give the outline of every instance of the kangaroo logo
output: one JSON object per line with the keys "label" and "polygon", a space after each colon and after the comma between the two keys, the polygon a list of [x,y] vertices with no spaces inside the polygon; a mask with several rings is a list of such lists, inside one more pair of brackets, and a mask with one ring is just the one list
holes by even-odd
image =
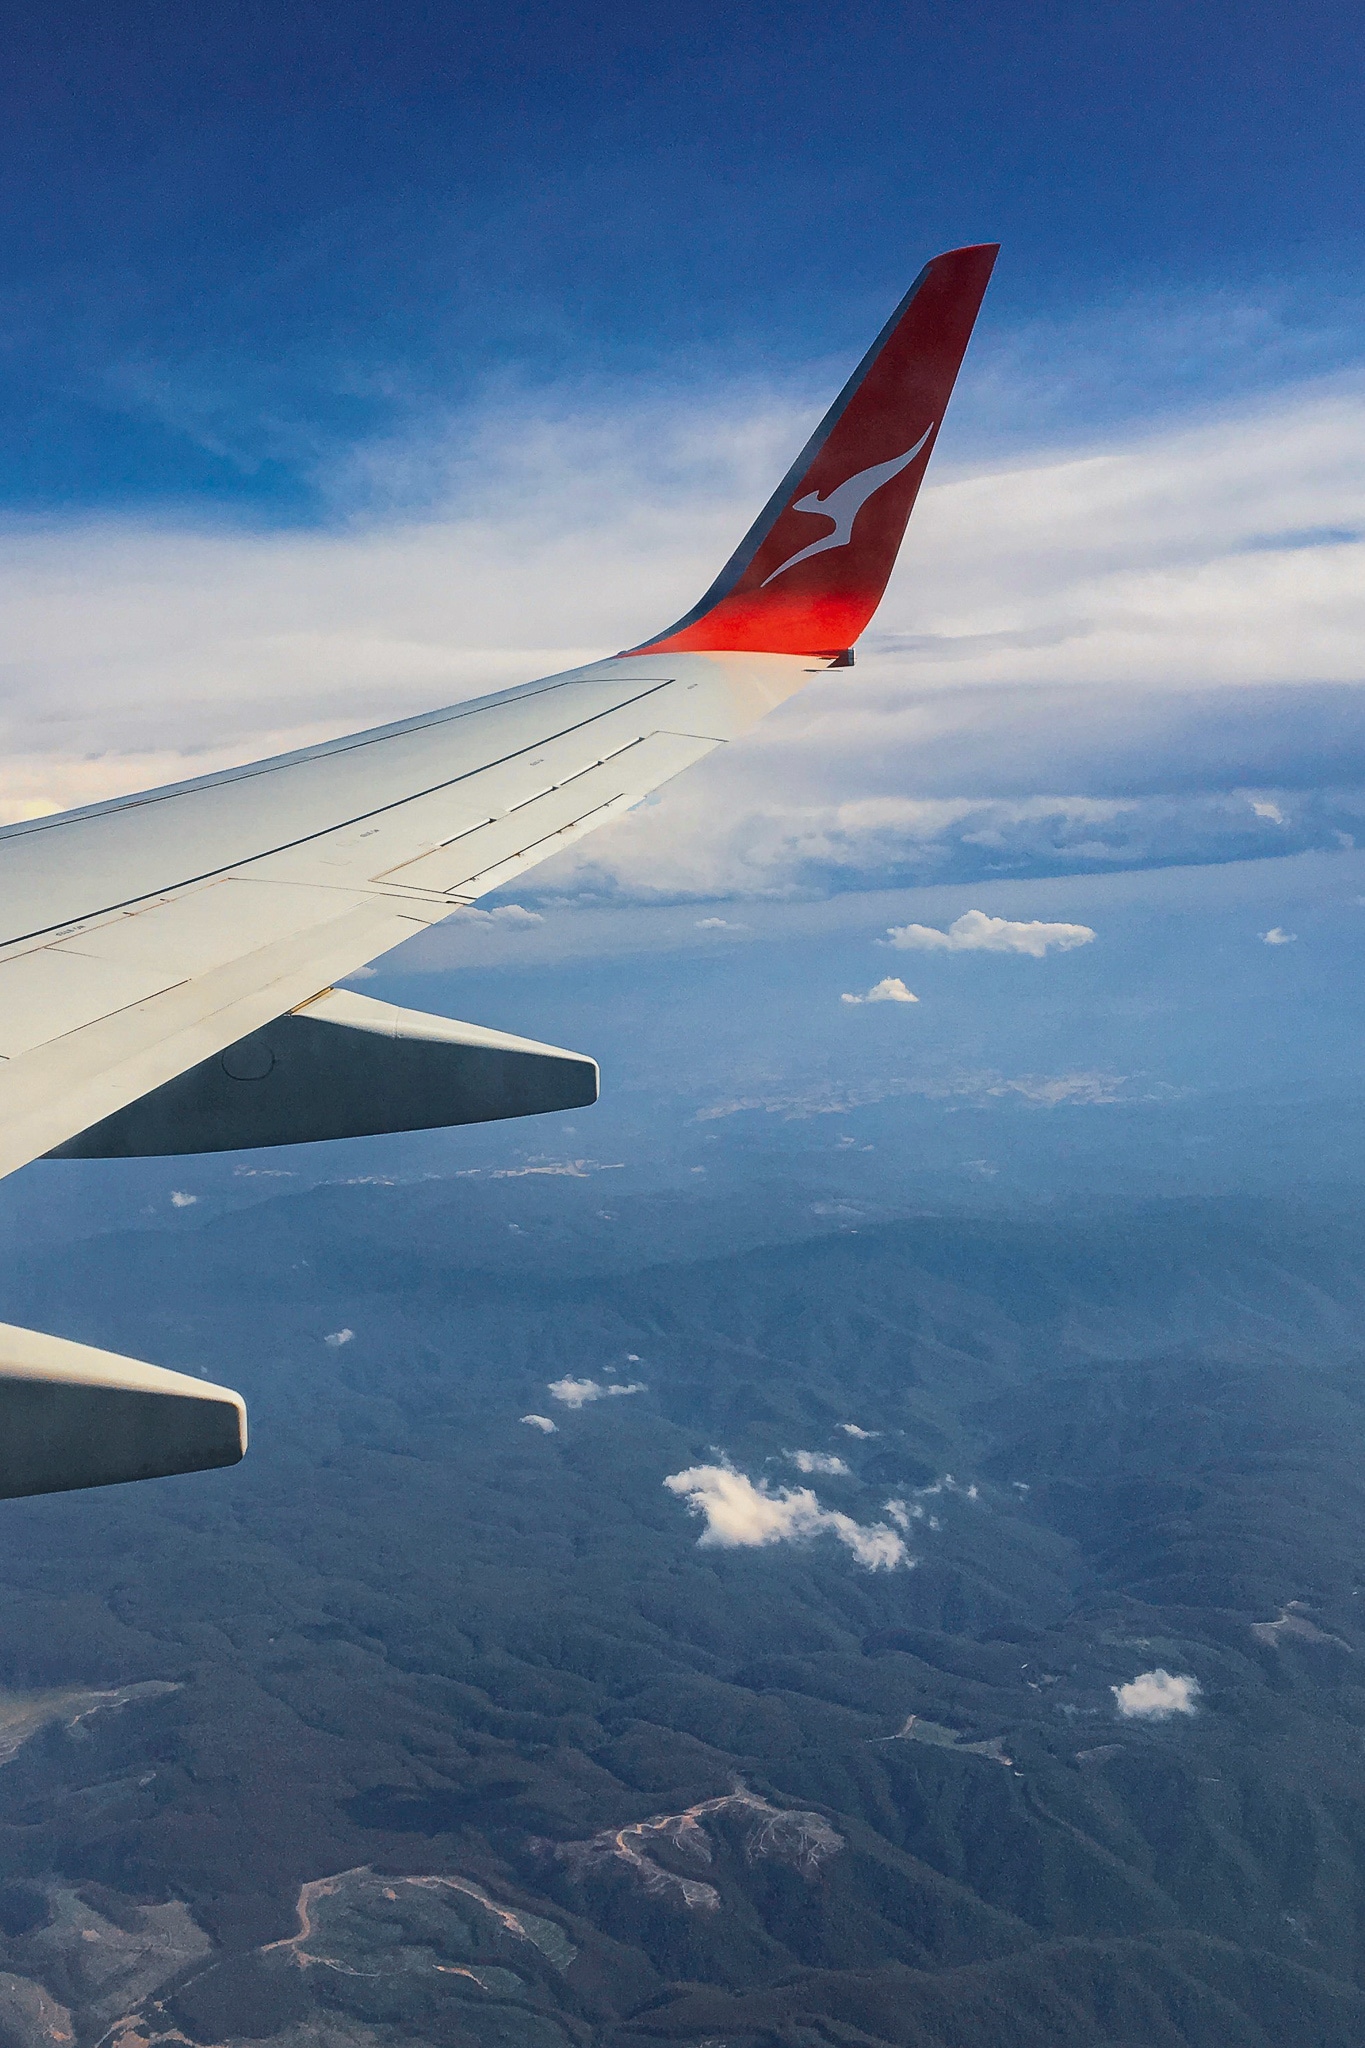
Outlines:
{"label": "kangaroo logo", "polygon": [[855,474],[824,496],[817,492],[808,493],[789,509],[830,518],[835,522],[833,531],[796,553],[765,578],[761,589],[798,564],[826,551],[849,544],[855,520],[866,502],[884,485],[907,468],[923,449],[937,423],[933,421],[908,452]]}

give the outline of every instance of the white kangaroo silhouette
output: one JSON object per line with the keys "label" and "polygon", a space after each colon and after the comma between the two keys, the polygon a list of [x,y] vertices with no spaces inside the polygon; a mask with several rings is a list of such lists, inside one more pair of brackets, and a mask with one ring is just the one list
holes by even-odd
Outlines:
{"label": "white kangaroo silhouette", "polygon": [[834,531],[793,555],[765,578],[762,588],[798,564],[828,550],[850,543],[854,523],[863,506],[876,491],[907,467],[923,449],[936,423],[932,421],[917,442],[905,453],[857,473],[822,497],[819,492],[812,492],[794,503],[790,509],[832,518],[835,522]]}

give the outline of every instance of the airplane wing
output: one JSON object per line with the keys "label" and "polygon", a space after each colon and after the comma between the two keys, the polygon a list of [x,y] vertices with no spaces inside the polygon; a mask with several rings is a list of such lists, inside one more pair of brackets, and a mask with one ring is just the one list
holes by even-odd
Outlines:
{"label": "airplane wing", "polygon": [[[579,1054],[337,992],[334,982],[623,812],[716,746],[736,739],[819,670],[842,663],[884,592],[995,258],[994,246],[952,251],[926,266],[712,589],[678,625],[637,649],[559,676],[263,762],[0,831],[0,1175],[42,1155],[109,1156],[231,1148],[528,1114],[596,1099],[596,1064]],[[130,1361],[0,1325],[0,1496],[229,1463],[246,1445],[239,1397]]]}

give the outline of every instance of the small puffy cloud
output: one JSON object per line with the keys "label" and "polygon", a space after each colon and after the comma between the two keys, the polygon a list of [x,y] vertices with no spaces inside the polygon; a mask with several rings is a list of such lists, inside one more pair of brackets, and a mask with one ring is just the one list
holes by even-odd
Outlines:
{"label": "small puffy cloud", "polygon": [[948,1494],[956,1495],[974,1502],[979,1499],[979,1489],[975,1481],[964,1485],[951,1474],[943,1474],[941,1479],[916,1490],[917,1497],[924,1498]]}
{"label": "small puffy cloud", "polygon": [[835,1536],[870,1571],[912,1564],[901,1537],[886,1524],[860,1525],[847,1515],[824,1509],[810,1488],[780,1489],[774,1492],[726,1464],[693,1467],[665,1478],[663,1485],[686,1501],[690,1510],[706,1520],[699,1544],[703,1547],[759,1547],[808,1539],[824,1533]]}
{"label": "small puffy cloud", "polygon": [[452,919],[470,923],[516,929],[538,926],[544,922],[543,915],[514,903],[487,910],[468,905],[462,906],[452,914]]}
{"label": "small puffy cloud", "polygon": [[1194,1715],[1202,1689],[1197,1679],[1189,1674],[1172,1674],[1160,1667],[1138,1675],[1126,1684],[1112,1687],[1121,1717],[1162,1721],[1176,1714]]}
{"label": "small puffy cloud", "polygon": [[843,1003],[851,1005],[886,1002],[909,1004],[917,1003],[920,999],[907,988],[899,977],[885,977],[863,994],[845,993],[840,997]]}
{"label": "small puffy cloud", "polygon": [[785,1457],[803,1474],[820,1474],[830,1476],[849,1476],[850,1469],[844,1460],[832,1454],[801,1450],[784,1452]]}
{"label": "small puffy cloud", "polygon": [[372,978],[376,976],[378,970],[371,965],[363,965],[348,972],[342,979],[347,982]]}
{"label": "small puffy cloud", "polygon": [[886,943],[895,949],[933,951],[987,951],[1043,958],[1050,950],[1068,951],[1092,942],[1096,936],[1094,929],[1081,924],[1036,921],[1024,922],[989,916],[978,910],[968,910],[945,930],[916,924],[888,928]]}
{"label": "small puffy cloud", "polygon": [[605,1385],[591,1378],[566,1377],[548,1384],[548,1390],[555,1400],[572,1409],[578,1410],[589,1404],[605,1398],[629,1395],[645,1390],[642,1382],[626,1385]]}
{"label": "small puffy cloud", "polygon": [[838,1425],[842,1432],[851,1438],[860,1441],[866,1441],[871,1440],[879,1436],[880,1432],[868,1430],[852,1422],[845,1422]]}
{"label": "small puffy cloud", "polygon": [[351,1328],[347,1327],[325,1335],[324,1342],[331,1348],[338,1349],[348,1344],[354,1340],[355,1333]]}
{"label": "small puffy cloud", "polygon": [[695,928],[704,931],[742,931],[750,929],[747,925],[716,916],[709,916],[696,921]]}
{"label": "small puffy cloud", "polygon": [[1296,942],[1298,935],[1275,926],[1260,935],[1262,942],[1269,946],[1281,946]]}
{"label": "small puffy cloud", "polygon": [[172,1204],[175,1208],[180,1209],[195,1205],[200,1198],[192,1192],[177,1189],[171,1192],[170,1199]]}
{"label": "small puffy cloud", "polygon": [[1278,804],[1268,799],[1251,799],[1251,809],[1256,816],[1282,827],[1287,821],[1285,815]]}
{"label": "small puffy cloud", "polygon": [[521,1422],[532,1426],[545,1434],[556,1433],[558,1426],[552,1419],[539,1414],[529,1413],[520,1418]]}

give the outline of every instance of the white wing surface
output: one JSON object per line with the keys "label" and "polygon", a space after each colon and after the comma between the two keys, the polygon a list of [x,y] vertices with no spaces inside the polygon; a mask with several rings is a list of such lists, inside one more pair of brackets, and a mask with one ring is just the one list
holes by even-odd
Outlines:
{"label": "white wing surface", "polygon": [[810,658],[713,654],[616,659],[403,723],[215,776],[17,826],[0,833],[0,1174],[26,1163],[324,991],[333,981],[500,885],[636,803],[662,782],[749,726],[809,678]]}

